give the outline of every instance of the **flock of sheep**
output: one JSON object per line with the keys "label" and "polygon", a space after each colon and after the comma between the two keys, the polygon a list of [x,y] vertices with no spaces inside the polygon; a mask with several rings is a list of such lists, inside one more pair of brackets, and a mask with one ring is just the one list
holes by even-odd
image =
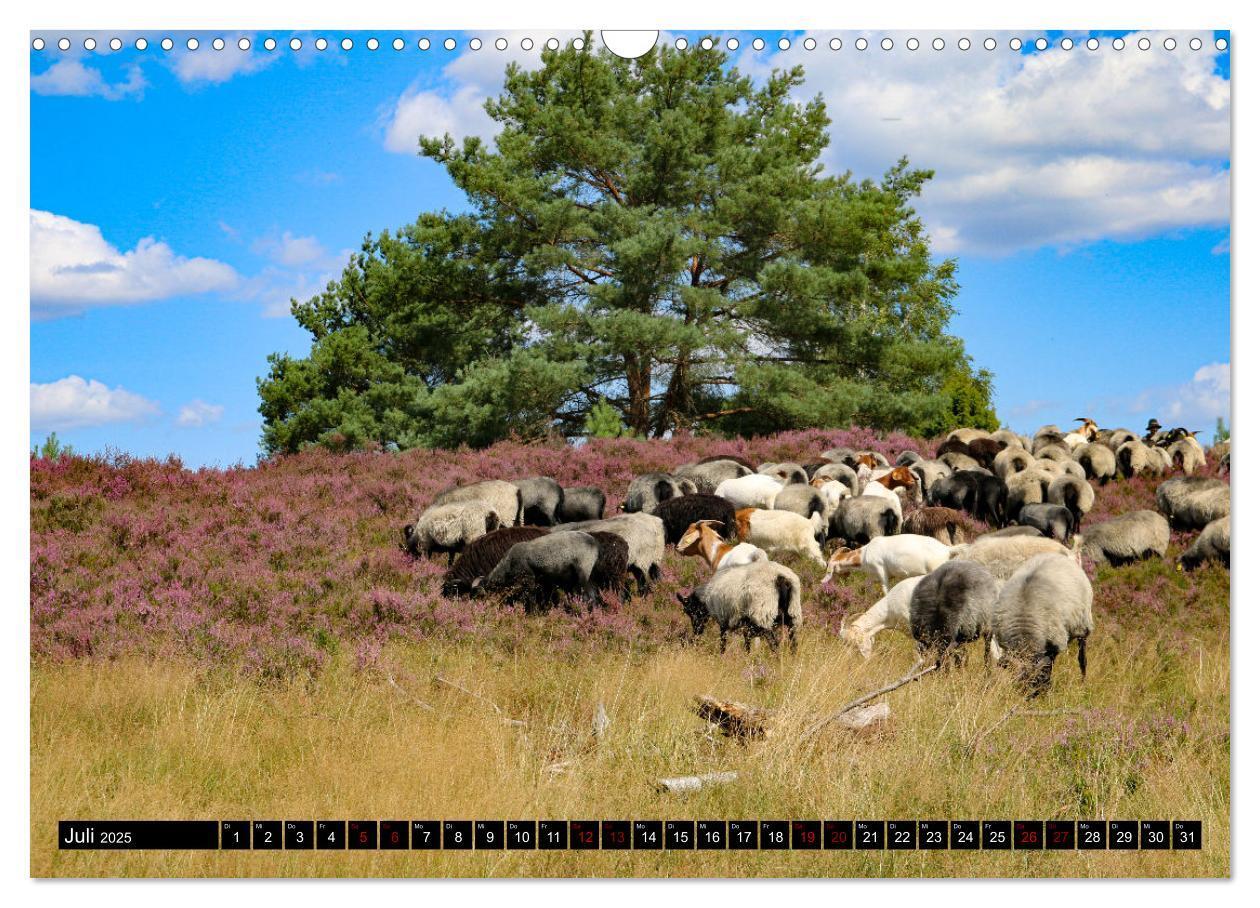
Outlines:
{"label": "flock of sheep", "polygon": [[[447,552],[449,566],[442,588],[447,596],[498,594],[531,612],[547,610],[560,594],[583,596],[594,606],[603,590],[642,595],[658,580],[666,546],[704,560],[714,572],[708,582],[677,596],[697,635],[715,621],[724,651],[729,632],[741,632],[747,649],[758,635],[776,649],[784,627],[794,650],[802,615],[801,578],[770,556],[796,554],[826,569],[823,585],[839,572],[862,571],[878,580],[885,595],[841,632],[866,657],[881,630],[898,629],[912,637],[925,658],[959,660],[963,645],[983,638],[985,655],[1013,665],[1033,696],[1047,689],[1056,657],[1076,640],[1082,676],[1086,668],[1086,641],[1093,628],[1093,590],[1081,559],[1117,564],[1166,554],[1171,528],[1200,531],[1177,566],[1188,571],[1211,559],[1229,565],[1229,484],[1205,473],[1207,460],[1194,432],[1149,424],[1145,436],[1083,420],[1071,433],[1046,425],[1029,438],[1007,431],[954,430],[930,459],[906,450],[891,464],[879,452],[834,448],[808,463],[751,464],[735,456],[720,456],[633,478],[619,514],[605,518],[605,495],[594,487],[563,488],[551,477],[483,481],[445,491],[403,532],[405,548],[417,557]],[[1135,511],[1082,529],[1082,519],[1094,505],[1094,483],[1181,471],[1158,486],[1155,510]],[[968,516],[993,528],[968,541]]]}

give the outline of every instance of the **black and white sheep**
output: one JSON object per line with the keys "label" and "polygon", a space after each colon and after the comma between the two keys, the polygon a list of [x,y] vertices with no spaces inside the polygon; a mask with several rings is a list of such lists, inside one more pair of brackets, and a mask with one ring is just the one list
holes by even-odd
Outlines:
{"label": "black and white sheep", "polygon": [[991,433],[990,436],[993,440],[1005,444],[1004,450],[1013,448],[1018,449],[1027,449],[1027,445],[1024,438],[1015,433],[1006,429],[1000,429]]}
{"label": "black and white sheep", "polygon": [[1169,520],[1174,528],[1200,530],[1212,522],[1230,513],[1230,485],[1219,478],[1202,476],[1185,476],[1164,481],[1156,490],[1157,507]]}
{"label": "black and white sheep", "polygon": [[417,519],[416,524],[408,524],[403,528],[404,546],[413,556],[426,557],[436,553],[447,553],[449,565],[469,543],[500,527],[498,514],[484,501],[477,500],[439,504],[426,509]]}
{"label": "black and white sheep", "polygon": [[515,544],[482,582],[474,582],[474,590],[487,594],[504,594],[509,602],[523,602],[527,613],[546,609],[553,603],[558,593],[582,594],[594,601],[597,595],[592,579],[600,554],[600,543],[589,533],[570,530],[561,530],[548,533],[535,539]]}
{"label": "black and white sheep", "polygon": [[985,469],[976,459],[965,453],[951,451],[937,457],[936,459],[954,471],[977,471]]}
{"label": "black and white sheep", "polygon": [[937,481],[952,475],[953,471],[948,465],[936,460],[922,460],[910,465],[911,472],[918,477],[920,487],[926,494]]}
{"label": "black and white sheep", "polygon": [[606,505],[606,495],[598,487],[584,487],[564,488],[562,499],[556,513],[557,522],[563,524],[589,520],[603,519]]}
{"label": "black and white sheep", "polygon": [[671,498],[685,494],[684,488],[676,478],[666,473],[654,472],[634,477],[630,482],[626,498],[623,504],[623,511],[627,513],[646,512],[650,513],[658,504]]}
{"label": "black and white sheep", "polygon": [[762,636],[774,650],[778,645],[777,628],[786,627],[791,648],[795,651],[797,645],[796,632],[802,623],[801,584],[798,576],[788,568],[774,562],[764,561],[730,567],[717,571],[709,581],[688,594],[676,593],[677,597],[690,620],[696,637],[702,634],[709,621],[714,620],[719,630],[721,652],[725,652],[728,632],[739,630],[743,632],[746,651],[750,649],[753,637]]}
{"label": "black and white sheep", "polygon": [[1152,510],[1139,510],[1090,526],[1082,532],[1080,546],[1082,553],[1096,563],[1100,563],[1104,560],[1115,566],[1152,557],[1162,557],[1167,549],[1170,537],[1170,526],[1164,516]]}
{"label": "black and white sheep", "polygon": [[1088,479],[1097,479],[1101,485],[1115,477],[1117,467],[1115,453],[1113,449],[1104,444],[1094,442],[1078,447],[1073,453],[1074,459],[1082,466]]}
{"label": "black and white sheep", "polygon": [[1041,694],[1049,687],[1054,662],[1073,640],[1078,641],[1078,660],[1082,678],[1087,674],[1086,640],[1094,628],[1092,612],[1093,590],[1088,577],[1074,560],[1054,554],[1043,554],[1031,558],[1018,569],[1002,587],[994,612],[993,628],[997,644],[1003,652],[1003,662],[1015,661],[1021,668],[1021,679],[1029,686],[1032,697]]}
{"label": "black and white sheep", "polygon": [[467,595],[472,592],[476,581],[487,576],[515,544],[535,539],[550,532],[547,528],[521,526],[500,528],[484,535],[468,544],[444,577],[442,588],[443,594],[447,596]]}
{"label": "black and white sheep", "polygon": [[826,515],[828,512],[823,497],[816,488],[807,484],[794,484],[785,487],[774,499],[773,509],[793,512],[807,518],[811,518],[816,514]]}
{"label": "black and white sheep", "polygon": [[1116,452],[1117,469],[1120,476],[1127,478],[1144,475],[1157,475],[1164,470],[1164,460],[1158,450],[1138,440],[1132,440],[1121,445]]}
{"label": "black and white sheep", "polygon": [[438,495],[430,506],[461,502],[480,501],[487,503],[495,512],[500,526],[509,526],[520,525],[522,521],[521,491],[513,483],[499,480],[485,480],[449,489]]}
{"label": "black and white sheep", "polygon": [[767,475],[779,480],[784,486],[795,484],[805,484],[810,480],[804,467],[799,464],[790,462],[771,462],[761,464],[756,471],[763,475]]}
{"label": "black and white sheep", "polygon": [[812,474],[811,481],[821,478],[839,481],[846,485],[850,490],[851,495],[856,496],[860,494],[859,482],[856,471],[843,463],[833,463],[819,468]]}
{"label": "black and white sheep", "polygon": [[676,545],[690,525],[703,520],[718,521],[718,531],[726,538],[733,538],[735,531],[735,506],[729,501],[713,494],[697,494],[672,498],[657,505],[653,514],[663,522],[666,545]]}
{"label": "black and white sheep", "polygon": [[863,546],[878,537],[897,535],[900,531],[902,522],[900,512],[895,502],[873,496],[860,496],[841,500],[829,520],[827,537],[839,539],[847,546]]}
{"label": "black and white sheep", "polygon": [[536,476],[524,479],[514,480],[513,484],[521,491],[522,524],[538,526],[554,526],[557,522],[557,514],[563,502],[564,491],[558,482],[549,477]]}
{"label": "black and white sheep", "polygon": [[1074,522],[1073,532],[1079,532],[1081,520],[1094,507],[1095,493],[1090,483],[1083,478],[1072,475],[1065,474],[1055,478],[1047,491],[1047,502],[1062,505],[1072,513]]}
{"label": "black and white sheep", "polygon": [[589,532],[604,531],[614,533],[625,539],[629,546],[629,571],[637,581],[639,593],[645,593],[659,577],[665,549],[665,528],[662,520],[654,515],[645,513],[617,514],[599,521],[587,521],[565,525],[565,529]]}
{"label": "black and white sheep", "polygon": [[679,479],[687,479],[694,483],[698,491],[703,494],[711,494],[723,480],[737,478],[751,474],[754,470],[735,460],[729,459],[719,459],[693,464],[688,464],[678,468],[673,475]]}
{"label": "black and white sheep", "polygon": [[1231,533],[1230,516],[1227,515],[1208,524],[1192,544],[1181,556],[1178,561],[1178,567],[1183,570],[1192,570],[1209,561],[1220,561],[1227,569],[1230,565],[1230,539]]}
{"label": "black and white sheep", "polygon": [[1205,455],[1201,446],[1193,437],[1186,437],[1173,442],[1164,448],[1174,468],[1189,475],[1207,467]]}
{"label": "black and white sheep", "polygon": [[938,666],[944,666],[946,657],[959,646],[984,637],[986,661],[994,611],[1000,588],[998,582],[988,570],[981,565],[968,560],[949,560],[924,577],[914,589],[910,601],[910,618],[911,634],[923,655],[934,657]]}
{"label": "black and white sheep", "polygon": [[1074,533],[1075,519],[1070,511],[1062,505],[1045,502],[1026,505],[1020,510],[1017,520],[1019,525],[1034,528],[1042,535],[1065,544]]}

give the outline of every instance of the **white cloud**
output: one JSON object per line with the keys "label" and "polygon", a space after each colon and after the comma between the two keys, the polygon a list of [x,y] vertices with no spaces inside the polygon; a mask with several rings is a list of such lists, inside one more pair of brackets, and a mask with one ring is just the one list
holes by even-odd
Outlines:
{"label": "white cloud", "polygon": [[180,257],[165,243],[150,237],[142,238],[132,250],[121,252],[104,238],[99,227],[33,208],[30,212],[31,317],[43,320],[76,314],[90,308],[130,304],[231,288],[239,279],[231,266],[212,259]]}
{"label": "white cloud", "polygon": [[279,318],[291,315],[291,300],[304,301],[324,291],[329,282],[339,278],[345,263],[351,254],[351,250],[346,249],[320,263],[324,270],[312,271],[295,271],[269,266],[243,282],[237,295],[242,300],[261,304],[263,317]]}
{"label": "white cloud", "polygon": [[1215,54],[1186,50],[1187,35],[1178,33],[1178,51],[1140,52],[1135,45],[1143,35],[1159,48],[1166,36],[1152,32],[1128,36],[1126,51],[1088,51],[1078,36],[1075,49],[1024,54],[982,51],[975,35],[970,52],[908,51],[900,40],[894,50],[811,54],[799,50],[770,54],[742,53],[737,62],[741,71],[763,80],[771,68],[803,63],[806,77],[799,100],[822,94],[831,118],[831,143],[823,158],[833,171],[877,178],[903,154],[916,166],[936,170],[917,206],[930,229],[938,251],[1000,253],[1049,245],[1068,246],[1104,238],[1135,239],[1175,229],[1225,225],[1229,220],[1230,82],[1214,73]]}
{"label": "white cloud", "polygon": [[109,84],[99,69],[84,64],[76,59],[64,59],[55,63],[42,73],[30,77],[31,88],[36,94],[56,96],[102,97],[108,100],[119,100],[134,94],[141,94],[146,85],[140,66],[135,64],[127,68],[127,80]]}
{"label": "white cloud", "polygon": [[1231,386],[1231,368],[1229,363],[1212,363],[1199,368],[1191,381],[1176,388],[1167,398],[1166,423],[1183,425],[1187,428],[1210,432],[1218,415],[1230,422]]}
{"label": "white cloud", "polygon": [[[176,51],[171,57],[171,68],[182,85],[188,87],[224,83],[238,75],[250,74],[263,69],[280,57],[278,53],[265,54],[256,50],[242,51],[237,47],[237,42],[242,35],[225,36],[226,46],[223,51],[215,51],[206,40],[196,51],[190,51],[185,48]],[[257,44],[251,38],[251,47]]]}
{"label": "white cloud", "polygon": [[86,380],[76,375],[71,376],[47,384],[30,383],[31,428],[38,431],[64,430],[123,422],[136,422],[160,413],[157,403],[119,387],[111,389],[98,380]]}
{"label": "white cloud", "polygon": [[176,421],[177,425],[185,427],[200,427],[217,422],[221,419],[225,408],[221,405],[209,404],[197,398],[180,408]]}
{"label": "white cloud", "polygon": [[[506,32],[501,35],[510,43],[503,52],[486,47],[478,51],[466,50],[441,70],[446,85],[438,87],[413,84],[400,96],[384,119],[384,143],[387,150],[407,154],[417,154],[419,137],[423,136],[440,137],[449,132],[457,141],[469,136],[476,136],[488,141],[498,133],[498,126],[484,111],[485,100],[501,93],[505,67],[512,62],[525,69],[541,68],[541,51],[547,39],[553,36],[566,43],[576,34],[549,32]],[[532,40],[532,49],[527,51],[520,46],[524,39]]]}
{"label": "white cloud", "polygon": [[295,236],[286,230],[280,237],[265,237],[257,241],[253,247],[255,252],[267,256],[277,263],[289,267],[304,265],[320,260],[326,253],[319,241],[314,236]]}

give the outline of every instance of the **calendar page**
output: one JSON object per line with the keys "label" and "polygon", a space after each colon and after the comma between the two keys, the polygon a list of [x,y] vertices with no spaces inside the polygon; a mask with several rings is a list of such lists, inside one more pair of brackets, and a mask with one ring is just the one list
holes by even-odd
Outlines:
{"label": "calendar page", "polygon": [[797,878],[802,877],[1226,877],[1230,875],[1231,34],[1227,31],[727,30],[35,30],[29,33],[29,424],[30,874],[37,877]]}

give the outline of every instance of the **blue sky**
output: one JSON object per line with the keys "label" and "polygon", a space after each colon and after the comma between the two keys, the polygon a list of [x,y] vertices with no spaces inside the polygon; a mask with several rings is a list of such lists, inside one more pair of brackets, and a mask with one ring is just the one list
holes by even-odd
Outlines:
{"label": "blue sky", "polygon": [[[142,455],[178,454],[190,465],[254,462],[260,433],[255,383],[272,351],[305,352],[309,340],[287,313],[289,296],[308,297],[336,273],[366,232],[408,223],[422,210],[460,207],[462,201],[439,168],[413,153],[417,133],[494,134],[480,106],[511,58],[530,65],[545,35],[526,53],[516,32],[500,53],[489,31],[476,52],[457,34],[457,50],[415,47],[420,34],[400,33],[407,49],[365,48],[368,33],[353,33],[354,49],[316,51],[309,33],[296,53],[281,32],[277,49],[240,51],[229,33],[224,51],[212,50],[213,33],[197,33],[198,50],[183,49],[189,33],[170,33],[176,49],[164,52],[155,33],[141,52],[126,34],[122,50],[81,48],[87,33],[69,33],[71,50],[56,50],[57,33],[31,55],[32,437],[52,431],[81,450],[119,449]],[[1101,423],[1137,426],[1153,414],[1206,430],[1229,403],[1229,53],[1187,46],[1194,33],[1127,34],[1118,52],[1107,34],[1091,52],[1082,33],[1066,51],[1057,32],[1041,52],[1028,32],[1019,54],[1008,49],[1008,32],[986,53],[980,31],[967,52],[956,49],[961,33],[941,33],[946,48],[905,49],[906,33],[894,33],[894,51],[877,50],[882,32],[857,51],[858,33],[814,33],[816,50],[805,50],[803,34],[779,51],[775,33],[758,52],[745,32],[733,61],[756,78],[785,63],[806,65],[804,96],[822,93],[834,118],[827,167],[875,177],[901,153],[938,174],[918,206],[941,254],[958,257],[961,288],[954,327],[978,364],[995,372],[999,416],[1018,430],[1092,414]]]}

